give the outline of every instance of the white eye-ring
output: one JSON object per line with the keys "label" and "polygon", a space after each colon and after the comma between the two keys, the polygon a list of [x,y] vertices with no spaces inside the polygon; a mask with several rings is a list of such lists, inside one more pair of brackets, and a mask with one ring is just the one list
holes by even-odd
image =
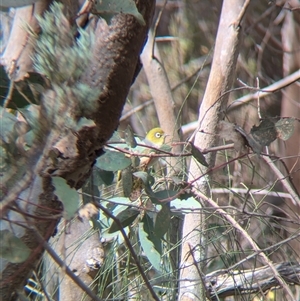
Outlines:
{"label": "white eye-ring", "polygon": [[156,134],[155,132],[155,137],[158,138],[162,137],[162,134],[158,132]]}

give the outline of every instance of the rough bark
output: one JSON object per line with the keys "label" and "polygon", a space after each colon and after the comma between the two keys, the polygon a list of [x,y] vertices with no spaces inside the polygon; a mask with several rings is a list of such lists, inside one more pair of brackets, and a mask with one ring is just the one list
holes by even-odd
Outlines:
{"label": "rough bark", "polygon": [[[137,2],[137,7],[143,16],[147,26],[141,25],[134,16],[121,13],[113,17],[111,24],[107,24],[101,19],[92,19],[89,28],[96,36],[96,41],[92,49],[93,57],[81,82],[89,85],[91,89],[97,89],[101,91],[99,99],[86,117],[94,120],[95,126],[86,127],[75,133],[64,127],[64,122],[55,115],[51,121],[47,114],[46,106],[51,106],[58,96],[51,90],[46,91],[40,109],[40,123],[42,135],[37,143],[27,154],[27,158],[20,158],[20,162],[24,161],[21,171],[16,175],[11,171],[5,175],[5,184],[1,189],[5,193],[1,206],[1,229],[13,229],[14,233],[31,249],[31,256],[24,263],[14,264],[2,260],[0,265],[2,274],[0,283],[1,295],[0,300],[13,300],[17,298],[16,291],[21,288],[33,267],[35,267],[43,253],[43,248],[37,238],[36,231],[47,241],[54,234],[56,226],[61,216],[61,203],[57,201],[51,181],[51,176],[55,175],[64,177],[72,187],[80,188],[89,175],[92,166],[95,160],[101,153],[101,149],[117,127],[123,106],[131,84],[135,78],[139,57],[153,16],[155,1],[143,0]],[[76,95],[70,95],[66,93],[64,101],[65,105],[61,107],[61,116],[71,116],[79,119]],[[17,226],[18,222],[24,226]]]}

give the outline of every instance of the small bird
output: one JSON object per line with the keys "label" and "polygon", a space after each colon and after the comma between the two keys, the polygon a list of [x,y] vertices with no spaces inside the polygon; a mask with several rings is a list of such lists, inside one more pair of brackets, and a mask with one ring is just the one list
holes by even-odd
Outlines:
{"label": "small bird", "polygon": [[[157,153],[157,152],[154,148],[158,149],[162,147],[164,143],[166,136],[164,132],[161,128],[157,127],[150,130],[147,134],[145,138],[140,142],[146,146],[142,147],[141,145],[139,149],[140,153],[138,166],[135,166],[136,170],[143,171],[147,171],[151,167],[157,167],[158,163],[160,162],[159,157],[153,157],[150,155]],[[139,178],[133,175],[132,178],[132,185],[130,193],[129,198],[133,201],[139,198],[141,194],[144,184],[141,178]]]}
{"label": "small bird", "polygon": [[[138,172],[140,171],[145,172],[154,165],[159,162],[159,157],[150,156],[158,152],[154,149],[158,149],[163,146],[166,136],[164,132],[161,128],[157,127],[150,130],[142,141],[139,140],[139,145],[133,148],[136,155],[132,157],[132,165],[123,170],[118,172],[118,181],[117,188],[120,182],[122,182],[124,196],[129,197],[133,201],[140,197],[144,185],[142,179],[133,175],[134,172]],[[126,136],[130,137],[131,135]]]}
{"label": "small bird", "polygon": [[[158,149],[161,148],[165,141],[166,136],[164,132],[161,128],[157,127],[150,130],[147,134],[145,138],[142,142],[144,144]],[[140,166],[143,167],[147,167],[145,168],[152,166],[157,162],[159,158],[141,157],[140,160]],[[155,154],[155,150],[148,148],[149,149],[145,149],[142,153],[147,154]]]}
{"label": "small bird", "polygon": [[165,138],[166,136],[164,132],[161,128],[157,127],[150,130],[143,141],[144,144],[154,147],[159,148],[164,144]]}

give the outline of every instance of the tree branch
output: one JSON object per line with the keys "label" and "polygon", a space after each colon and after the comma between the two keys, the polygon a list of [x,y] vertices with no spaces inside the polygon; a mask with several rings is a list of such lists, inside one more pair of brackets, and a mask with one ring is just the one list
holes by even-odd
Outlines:
{"label": "tree branch", "polygon": [[[205,282],[207,290],[207,293],[211,300],[220,300],[217,298],[222,298],[230,296],[245,294],[252,294],[266,292],[271,289],[279,288],[280,284],[278,280],[274,275],[273,269],[268,266],[264,266],[259,268],[247,270],[236,270],[232,271],[226,270],[219,270],[206,275],[205,278]],[[284,280],[287,285],[300,285],[300,263],[286,262],[273,265],[273,267],[280,278]]]}

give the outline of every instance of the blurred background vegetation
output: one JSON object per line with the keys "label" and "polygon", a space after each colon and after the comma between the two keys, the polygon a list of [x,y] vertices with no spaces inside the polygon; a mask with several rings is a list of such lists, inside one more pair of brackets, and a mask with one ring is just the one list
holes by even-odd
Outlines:
{"label": "blurred background vegetation", "polygon": [[[299,261],[300,248],[298,235],[300,231],[299,206],[285,196],[286,186],[281,180],[288,178],[290,187],[300,190],[300,170],[297,166],[299,157],[299,127],[296,121],[294,133],[291,139],[298,142],[295,147],[289,147],[288,142],[274,141],[266,151],[279,158],[292,157],[292,161],[286,161],[287,167],[279,159],[277,166],[285,178],[280,178],[262,158],[252,153],[212,171],[211,197],[222,207],[228,210],[266,253],[273,262]],[[284,1],[268,1],[252,0],[243,25],[243,39],[236,72],[236,79],[232,88],[229,105],[224,110],[226,121],[239,125],[248,133],[254,125],[258,125],[260,117],[300,117],[299,96],[290,95],[288,90],[281,89],[262,98],[258,102],[257,98],[240,105],[233,106],[239,98],[256,92],[257,88],[263,89],[279,81],[286,76],[300,68],[300,43],[292,50],[286,50],[286,40],[293,39],[293,33],[298,32],[299,42],[300,8],[291,9],[290,4]],[[184,141],[193,133],[210,71],[222,2],[218,0],[170,0],[166,2],[157,1],[154,23],[158,22],[156,29],[156,41],[160,54],[160,60],[166,71],[174,98],[176,115],[182,127]],[[130,252],[125,248],[121,235],[112,243],[103,242],[105,246],[106,258],[96,279],[99,287],[99,295],[107,300],[151,300],[133,263]],[[228,268],[254,252],[247,241],[211,208],[207,207],[207,227],[206,232],[208,253],[205,272],[211,272],[219,269]],[[131,235],[131,242],[141,259],[141,264],[149,277],[153,279],[152,284],[163,300],[175,300],[178,277],[178,252],[181,242],[180,231],[183,215],[173,211],[172,220],[162,244],[162,264],[167,272],[158,276],[147,260],[135,236]],[[118,130],[119,135],[123,138],[125,129],[130,125],[134,133],[142,137],[152,128],[159,126],[155,107],[151,97],[145,73],[142,68],[132,87],[125,105]],[[103,199],[122,194],[116,181],[92,186],[93,192],[86,190],[91,196],[99,194],[99,188]],[[266,297],[262,294],[231,298],[231,300],[289,300],[281,290]],[[238,156],[235,150],[218,151],[216,166],[220,166]],[[283,115],[283,108],[287,99],[296,104],[295,115]],[[262,265],[254,257],[241,264],[239,268],[251,268]],[[156,176],[156,191],[164,186],[164,174],[159,172]],[[9,18],[3,20],[1,29],[4,43],[9,22]],[[299,92],[299,80],[293,84]],[[299,293],[294,289],[295,297],[300,300]],[[287,58],[283,55],[287,53],[292,57]],[[128,291],[132,291],[134,296],[129,296]],[[132,233],[139,231],[133,227]],[[35,295],[35,299],[43,298]],[[288,23],[287,18],[293,19]]]}

